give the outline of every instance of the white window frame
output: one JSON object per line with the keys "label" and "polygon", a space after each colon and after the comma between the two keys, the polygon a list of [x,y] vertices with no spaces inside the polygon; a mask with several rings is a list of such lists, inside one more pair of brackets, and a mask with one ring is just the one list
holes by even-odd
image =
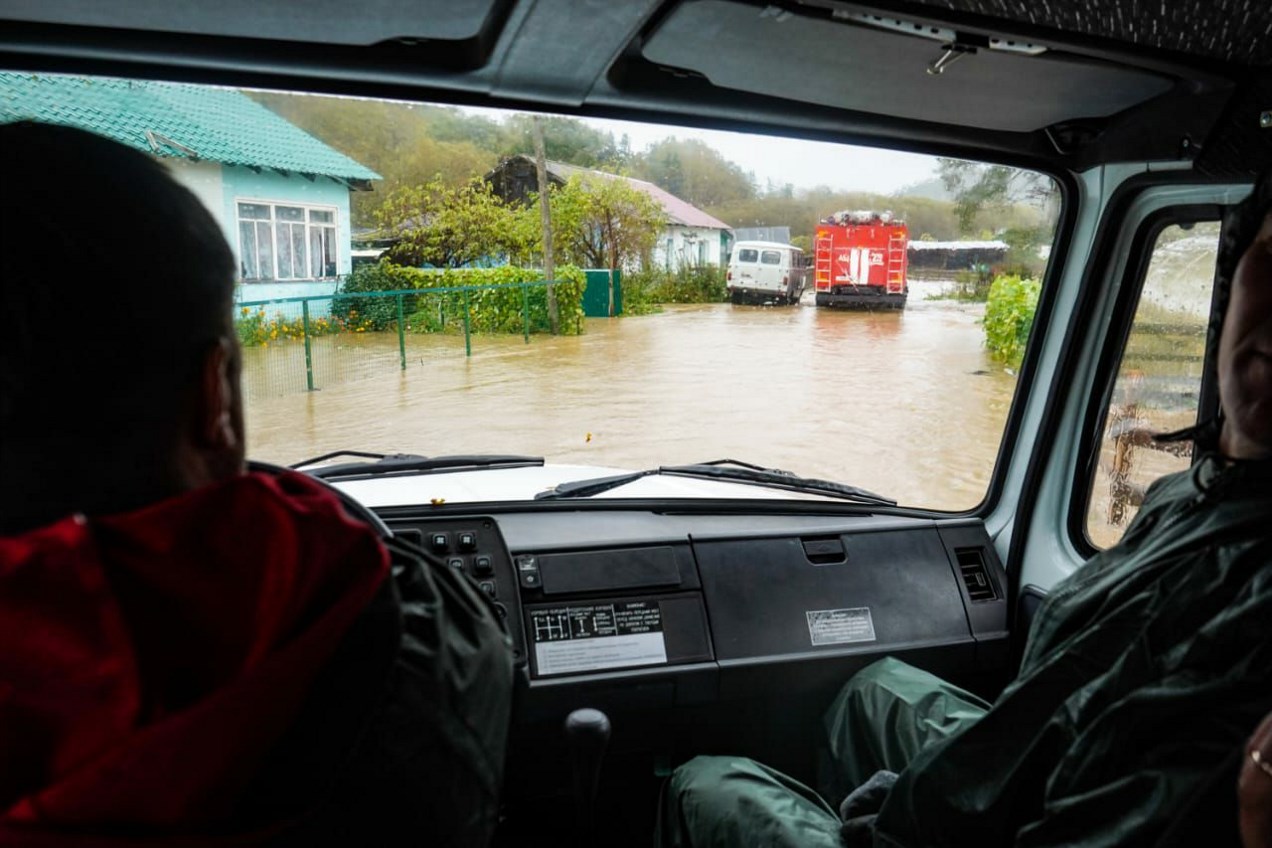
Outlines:
{"label": "white window frame", "polygon": [[[245,247],[243,243],[242,224],[249,221],[268,225],[271,242],[270,252],[272,277],[244,277],[244,282],[290,282],[325,279],[332,279],[339,275],[339,207],[329,205],[250,197],[235,197],[235,220],[240,262],[245,264]],[[279,253],[277,237],[279,223],[291,226],[300,225],[304,227],[304,276],[284,276],[279,275]],[[335,273],[330,275],[313,273],[311,250],[314,229],[331,229],[335,245],[336,266]],[[240,216],[239,204],[263,206],[270,208],[270,220],[244,218]],[[303,209],[304,221],[280,222],[276,210],[278,206]],[[309,220],[311,211],[330,213],[332,218],[331,222],[314,223]],[[259,251],[255,257],[259,262]]]}

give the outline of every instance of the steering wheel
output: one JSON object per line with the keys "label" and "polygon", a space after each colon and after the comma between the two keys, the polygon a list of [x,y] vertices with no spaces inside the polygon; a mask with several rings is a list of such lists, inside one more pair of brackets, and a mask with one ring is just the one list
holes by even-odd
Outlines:
{"label": "steering wheel", "polygon": [[[363,504],[331,484],[319,478],[310,476],[310,480],[331,493],[340,501],[347,513],[372,527],[381,539],[386,540],[393,537],[393,532],[383,519]],[[249,460],[247,464],[249,472],[258,472],[276,476],[285,473],[303,473],[281,466],[259,461]]]}

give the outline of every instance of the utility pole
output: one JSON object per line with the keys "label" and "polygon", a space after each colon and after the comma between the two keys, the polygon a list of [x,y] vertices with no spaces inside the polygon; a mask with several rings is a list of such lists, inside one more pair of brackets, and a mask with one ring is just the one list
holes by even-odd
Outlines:
{"label": "utility pole", "polygon": [[543,267],[545,278],[549,282],[546,288],[547,305],[551,334],[556,335],[559,331],[559,315],[554,283],[554,265],[549,188],[546,165],[545,149],[541,118],[537,114],[532,117],[532,132],[536,162],[537,180],[543,237]]}

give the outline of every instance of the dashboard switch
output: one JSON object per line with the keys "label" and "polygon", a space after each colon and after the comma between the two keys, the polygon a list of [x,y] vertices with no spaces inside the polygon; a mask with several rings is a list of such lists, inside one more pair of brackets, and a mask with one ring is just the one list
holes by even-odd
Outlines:
{"label": "dashboard switch", "polygon": [[541,581],[537,558],[531,555],[522,555],[517,557],[515,562],[520,584],[523,588],[532,589],[537,589],[541,587]]}
{"label": "dashboard switch", "polygon": [[447,560],[447,565],[451,568],[459,572],[464,572],[465,564],[465,558],[461,557],[449,557]]}
{"label": "dashboard switch", "polygon": [[477,546],[477,538],[475,532],[467,531],[463,531],[458,534],[457,541],[457,548],[461,551],[473,551]]}
{"label": "dashboard switch", "polygon": [[493,564],[491,556],[487,555],[476,555],[473,560],[473,565],[474,573],[479,576],[487,576],[493,573]]}
{"label": "dashboard switch", "polygon": [[444,553],[450,548],[450,540],[449,533],[440,532],[430,534],[430,544],[434,552],[439,553]]}
{"label": "dashboard switch", "polygon": [[493,599],[497,597],[495,581],[489,580],[484,580],[479,582],[480,589],[491,598]]}

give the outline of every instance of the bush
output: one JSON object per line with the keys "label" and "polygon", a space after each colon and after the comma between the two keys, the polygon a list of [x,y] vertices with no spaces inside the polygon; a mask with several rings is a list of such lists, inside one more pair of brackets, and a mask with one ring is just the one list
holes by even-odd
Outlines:
{"label": "bush", "polygon": [[674,272],[658,269],[649,269],[625,275],[623,282],[624,300],[624,311],[628,314],[645,314],[658,311],[657,305],[667,303],[712,303],[725,301],[727,294],[725,268],[709,265],[683,267]]}
{"label": "bush", "polygon": [[655,293],[656,284],[651,272],[645,271],[624,274],[622,282],[623,310],[623,315],[644,315],[657,313],[662,311]]}
{"label": "bush", "polygon": [[1038,281],[1013,275],[1001,275],[996,277],[989,289],[987,305],[983,322],[987,347],[994,359],[1014,368],[1019,366],[1030,334],[1039,297],[1040,285]]}
{"label": "bush", "polygon": [[[450,269],[432,272],[422,271],[421,289],[466,286],[502,285],[506,288],[488,288],[469,293],[470,328],[477,333],[523,333],[526,292],[510,284],[543,280],[542,270],[507,266],[484,269]],[[557,266],[555,288],[560,334],[577,335],[583,332],[583,296],[587,281],[582,270],[572,266]],[[422,307],[411,320],[412,329],[419,332],[438,330],[429,323],[434,315],[445,315],[447,327],[461,328],[464,314],[464,296],[462,292],[451,292],[420,298]],[[535,286],[528,289],[530,332],[549,332],[549,327],[546,286]]]}
{"label": "bush", "polygon": [[[240,343],[246,347],[257,346],[268,347],[270,343],[285,340],[299,340],[304,338],[304,318],[287,318],[277,314],[267,315],[265,307],[258,307],[254,312],[248,307],[242,307],[235,321],[235,327]],[[354,314],[350,317],[312,317],[309,322],[309,335],[313,337],[343,332],[364,332],[371,328],[371,322]]]}
{"label": "bush", "polygon": [[[342,280],[331,307],[332,315],[344,320],[355,320],[366,323],[371,330],[382,331],[395,326],[398,316],[396,298],[390,297],[343,297],[339,296],[375,292],[407,290],[414,288],[416,270],[383,261],[372,265],[362,265]],[[403,300],[403,315],[409,315],[418,308],[415,298],[406,295]]]}
{"label": "bush", "polygon": [[[396,325],[398,299],[357,297],[356,293],[380,291],[418,291],[402,298],[406,329],[420,333],[462,330],[465,312],[465,292],[439,292],[430,294],[428,290],[466,286],[505,286],[501,288],[485,288],[468,293],[468,314],[471,331],[490,333],[521,333],[524,329],[525,292],[510,284],[542,281],[544,273],[538,269],[504,266],[491,268],[441,269],[418,269],[383,262],[360,269],[349,276],[333,303],[333,314],[370,322],[373,329],[384,330]],[[556,268],[556,291],[560,333],[581,334],[583,327],[583,294],[586,284],[584,272],[569,265]],[[546,286],[535,286],[528,289],[531,333],[549,331]]]}

